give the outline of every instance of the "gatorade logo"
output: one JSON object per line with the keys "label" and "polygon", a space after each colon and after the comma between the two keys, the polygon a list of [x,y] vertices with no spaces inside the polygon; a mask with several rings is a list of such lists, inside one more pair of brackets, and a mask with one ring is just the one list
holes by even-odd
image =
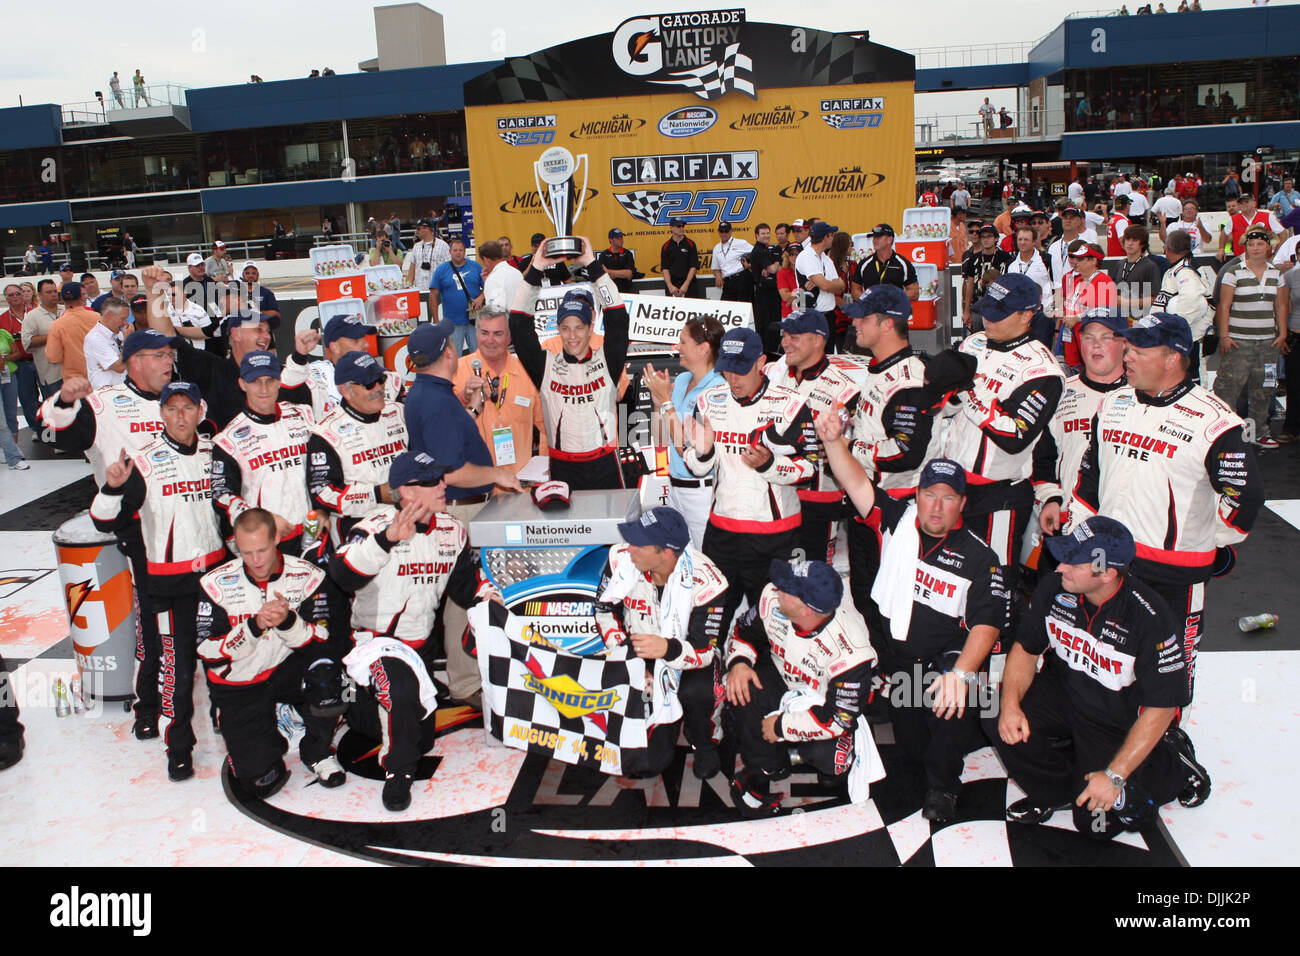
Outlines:
{"label": "gatorade logo", "polygon": [[395,307],[400,311],[405,311],[408,306],[408,297],[404,295],[398,297],[395,301]]}
{"label": "gatorade logo", "polygon": [[351,279],[340,281],[339,286],[339,290],[342,295],[349,298],[352,294],[352,283]]}
{"label": "gatorade logo", "polygon": [[926,260],[925,248],[921,246],[917,246],[911,250],[910,257],[914,263],[924,263]]}

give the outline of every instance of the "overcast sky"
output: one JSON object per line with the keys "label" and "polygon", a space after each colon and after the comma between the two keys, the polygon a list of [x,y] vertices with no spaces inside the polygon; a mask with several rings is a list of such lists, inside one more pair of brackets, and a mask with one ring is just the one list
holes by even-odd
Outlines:
{"label": "overcast sky", "polygon": [[[307,76],[312,68],[331,67],[339,73],[357,72],[357,64],[376,55],[373,13],[371,5],[328,0],[301,7],[258,0],[224,0],[220,3],[142,8],[93,0],[61,0],[57,3],[9,3],[5,18],[8,41],[0,73],[0,106],[47,103],[69,104],[91,100],[96,88],[108,95],[108,77],[117,69],[129,97],[130,77],[138,67],[149,82],[201,87],[243,83],[254,72],[267,81]],[[877,0],[825,0],[807,5],[754,0],[745,5],[749,19],[841,31],[869,29],[873,41],[912,52],[926,47],[1037,40],[1080,6],[1077,0],[936,0],[908,5]],[[496,0],[488,4],[427,2],[432,9],[444,6],[448,62],[470,62],[524,54],[582,36],[612,31],[624,19],[638,14],[724,8],[727,4],[652,0],[619,3],[607,15],[584,5],[517,0]],[[972,99],[971,94],[942,94],[919,105],[917,113],[956,112]],[[1206,9],[1241,4],[1202,0]],[[1006,94],[1007,105],[1014,109],[1014,96]]]}

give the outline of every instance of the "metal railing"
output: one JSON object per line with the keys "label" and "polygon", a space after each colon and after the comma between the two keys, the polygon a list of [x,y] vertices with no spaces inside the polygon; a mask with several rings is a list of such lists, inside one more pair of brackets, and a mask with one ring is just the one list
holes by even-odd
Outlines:
{"label": "metal railing", "polygon": [[98,99],[61,106],[62,120],[64,126],[103,124],[110,122],[113,113],[124,110],[128,111],[166,105],[187,106],[186,93],[189,88],[178,84],[146,84],[142,92],[135,89],[131,82],[131,76],[121,78],[121,93],[116,95],[106,83]]}
{"label": "metal railing", "polygon": [[915,51],[916,69],[952,68],[1022,63],[1026,62],[1030,51],[1038,41],[1026,42],[998,43],[957,46],[923,48]]}
{"label": "metal railing", "polygon": [[915,145],[920,146],[970,146],[1001,143],[1037,142],[1060,139],[1064,129],[1065,111],[1061,109],[1049,110],[1040,109],[1031,111],[1008,111],[1006,115],[1012,120],[1009,126],[1004,126],[1001,113],[995,113],[987,124],[980,116],[967,113],[952,115],[936,115],[915,118]]}

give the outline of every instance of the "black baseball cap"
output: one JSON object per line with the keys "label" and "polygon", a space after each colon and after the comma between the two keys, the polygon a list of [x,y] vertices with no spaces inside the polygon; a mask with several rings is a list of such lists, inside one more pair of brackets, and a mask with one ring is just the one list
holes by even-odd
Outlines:
{"label": "black baseball cap", "polygon": [[438,463],[427,453],[407,451],[399,455],[391,462],[388,477],[388,485],[394,491],[404,485],[434,486],[441,480],[448,469]]}
{"label": "black baseball cap", "polygon": [[622,230],[616,227],[609,229],[608,234],[607,233],[608,238],[622,237],[624,234]]}
{"label": "black baseball cap", "polygon": [[344,354],[335,365],[335,385],[350,384],[359,384],[369,387],[384,377],[384,370],[368,352],[355,351]]}
{"label": "black baseball cap", "polygon": [[831,614],[839,608],[843,595],[843,582],[839,574],[828,563],[821,561],[809,561],[795,564],[775,558],[768,569],[771,582],[780,590],[797,597],[813,611],[823,614]]}
{"label": "black baseball cap", "polygon": [[1098,515],[1090,517],[1076,525],[1071,534],[1045,537],[1044,541],[1048,552],[1058,561],[1070,565],[1089,564],[1100,559],[1107,566],[1122,570],[1128,567],[1137,555],[1133,537],[1125,525],[1107,516]]}
{"label": "black baseball cap", "polygon": [[873,237],[888,236],[893,238],[896,234],[892,226],[886,223],[882,223],[874,227],[870,234]]}
{"label": "black baseball cap", "polygon": [[690,540],[689,531],[684,518],[676,509],[665,506],[659,506],[644,512],[638,519],[618,524],[619,533],[628,544],[639,546],[655,546],[667,548],[677,551],[684,551]]}
{"label": "black baseball cap", "polygon": [[945,484],[951,487],[960,494],[964,494],[966,489],[966,474],[964,468],[957,462],[948,458],[936,458],[925,464],[918,482],[918,489],[923,489],[935,484]]}
{"label": "black baseball cap", "polygon": [[668,225],[673,226],[679,226],[684,227],[686,224],[684,220],[679,217],[673,217],[669,219]]}
{"label": "black baseball cap", "polygon": [[59,295],[60,299],[66,301],[75,301],[83,296],[83,288],[80,282],[76,281],[70,281],[62,284]]}
{"label": "black baseball cap", "polygon": [[718,232],[730,232],[732,228],[731,223],[726,221],[720,221],[718,227]]}

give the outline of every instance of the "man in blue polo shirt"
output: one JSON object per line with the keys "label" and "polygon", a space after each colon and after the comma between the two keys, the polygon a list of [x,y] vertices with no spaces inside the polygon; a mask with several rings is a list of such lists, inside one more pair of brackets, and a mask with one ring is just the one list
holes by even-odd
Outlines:
{"label": "man in blue polo shirt", "polygon": [[[444,319],[440,324],[420,324],[408,339],[407,356],[416,373],[404,406],[410,451],[426,453],[445,469],[447,512],[467,527],[491,495],[494,485],[509,491],[522,491],[522,485],[508,468],[493,466],[493,458],[472,417],[454,393],[453,380],[460,355],[453,344],[453,323]],[[461,639],[466,627],[465,610],[449,598],[444,615],[445,641],[448,663],[448,680],[453,697],[478,705],[481,682],[477,665],[463,649]]]}
{"label": "man in blue polo shirt", "polygon": [[467,260],[464,240],[456,239],[450,243],[451,258],[435,270],[431,282],[428,308],[430,317],[436,317],[441,302],[443,319],[452,323],[456,357],[477,349],[476,327],[470,314],[482,307],[484,301],[482,269],[477,262]]}

